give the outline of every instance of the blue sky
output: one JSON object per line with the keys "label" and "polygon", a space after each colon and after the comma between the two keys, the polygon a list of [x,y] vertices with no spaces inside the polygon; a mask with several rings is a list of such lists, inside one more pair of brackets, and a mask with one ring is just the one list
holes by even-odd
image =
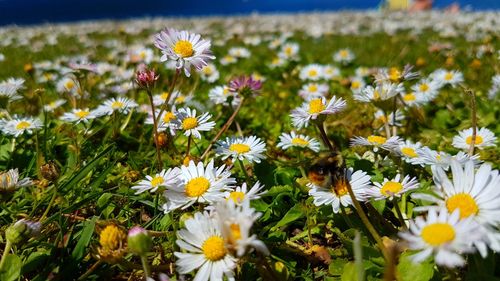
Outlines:
{"label": "blue sky", "polygon": [[[11,24],[32,24],[46,22],[58,22],[104,18],[123,18],[147,16],[183,16],[250,13],[256,11],[264,13],[269,12],[319,11],[346,9],[372,9],[377,7],[380,0],[244,0],[110,0],[0,0],[0,25]],[[463,6],[469,5],[474,9],[500,9],[500,0],[456,0]],[[441,7],[449,5],[454,0],[435,0],[436,6]]]}

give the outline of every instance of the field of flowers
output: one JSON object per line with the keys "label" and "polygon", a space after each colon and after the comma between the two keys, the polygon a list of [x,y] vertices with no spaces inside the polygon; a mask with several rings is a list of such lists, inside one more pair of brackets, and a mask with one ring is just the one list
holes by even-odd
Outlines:
{"label": "field of flowers", "polygon": [[104,21],[30,27],[3,27],[0,31],[0,280],[408,280],[500,280],[500,199],[499,150],[497,136],[500,130],[500,12],[448,14],[433,12],[417,14],[366,12],[181,19],[147,19],[118,22]]}

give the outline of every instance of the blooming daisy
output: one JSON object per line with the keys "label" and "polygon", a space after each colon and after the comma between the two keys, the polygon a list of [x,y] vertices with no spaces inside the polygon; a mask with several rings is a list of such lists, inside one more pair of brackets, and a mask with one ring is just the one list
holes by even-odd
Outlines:
{"label": "blooming daisy", "polygon": [[310,189],[308,194],[314,198],[313,202],[316,206],[327,205],[331,205],[334,213],[338,213],[340,209],[341,205],[345,207],[353,204],[353,203],[349,194],[347,185],[350,185],[357,200],[364,201],[366,196],[366,191],[370,186],[370,176],[363,171],[359,170],[354,172],[352,168],[344,170],[339,178],[327,184],[327,186],[320,186],[313,183],[308,183],[307,185]]}
{"label": "blooming daisy", "polygon": [[282,45],[281,48],[280,52],[278,54],[279,57],[284,59],[286,60],[290,60],[297,59],[299,50],[299,45],[296,43],[286,43]]}
{"label": "blooming daisy", "polygon": [[80,90],[79,91],[79,87],[75,81],[77,79],[72,76],[65,76],[57,82],[56,88],[58,92],[62,93],[67,92],[73,95],[77,95]]}
{"label": "blooming daisy", "polygon": [[31,179],[27,177],[20,180],[19,179],[19,173],[17,168],[15,169],[11,169],[8,171],[0,172],[0,195],[5,192],[9,193],[15,191],[17,188],[31,185],[32,183]]}
{"label": "blooming daisy", "polygon": [[148,191],[152,193],[156,192],[160,187],[167,188],[174,186],[179,184],[180,170],[179,168],[171,168],[167,170],[163,169],[160,173],[158,173],[153,176],[147,175],[146,178],[138,182],[137,185],[130,187],[135,190],[137,190],[135,194],[139,194]]}
{"label": "blooming daisy", "polygon": [[0,123],[3,123],[0,129],[6,134],[11,135],[17,137],[25,133],[32,134],[34,130],[40,129],[43,125],[41,121],[37,118],[25,117],[18,118],[16,117],[11,120],[4,120]]}
{"label": "blooming daisy", "polygon": [[299,91],[299,95],[303,98],[307,100],[309,100],[315,98],[325,97],[328,93],[330,87],[326,84],[321,83],[309,83],[304,85],[303,86]]}
{"label": "blooming daisy", "polygon": [[164,192],[164,196],[167,202],[162,206],[166,214],[175,209],[180,208],[184,209],[197,202],[204,203],[212,203],[218,201],[223,200],[225,191],[229,191],[235,182],[234,178],[231,178],[230,172],[226,170],[224,165],[215,169],[213,159],[205,167],[201,161],[197,165],[191,160],[187,166],[182,165],[179,177],[179,184],[171,186]]}
{"label": "blooming daisy", "polygon": [[316,81],[320,79],[323,75],[323,68],[321,65],[317,64],[310,64],[302,68],[299,74],[299,78],[302,80],[309,80]]}
{"label": "blooming daisy", "polygon": [[347,49],[342,49],[338,51],[333,55],[334,62],[335,61],[342,64],[348,64],[353,61],[355,57],[351,50]]}
{"label": "blooming daisy", "polygon": [[245,48],[241,47],[233,47],[228,50],[229,55],[230,55],[237,58],[247,58],[251,55],[249,50]]}
{"label": "blooming daisy", "polygon": [[279,137],[279,143],[276,145],[284,150],[286,150],[292,147],[307,148],[311,149],[315,152],[319,152],[320,148],[320,143],[314,138],[312,138],[308,136],[300,134],[296,134],[293,130],[290,134],[286,133],[282,133]]}
{"label": "blooming daisy", "polygon": [[207,81],[208,83],[212,83],[219,79],[220,75],[214,64],[210,63],[209,63],[201,69],[200,76],[203,81]]}
{"label": "blooming daisy", "polygon": [[97,108],[94,112],[97,117],[104,115],[111,115],[115,112],[121,113],[124,114],[128,114],[132,109],[137,107],[138,105],[136,102],[130,99],[124,97],[120,97],[118,98],[112,98],[105,101],[104,102],[104,103],[97,107]]}
{"label": "blooming daisy", "polygon": [[323,77],[321,77],[327,80],[338,78],[341,76],[340,70],[336,67],[330,65],[326,65],[324,66],[323,67],[323,73],[322,71]]}
{"label": "blooming daisy", "polygon": [[439,94],[440,84],[437,82],[429,78],[422,80],[416,84],[412,86],[412,89],[415,94],[416,95],[420,96],[427,101],[431,101],[432,100]]}
{"label": "blooming daisy", "polygon": [[425,97],[426,96],[419,94],[414,93],[416,92],[411,92],[405,93],[407,92],[401,92],[400,95],[402,100],[406,106],[419,106],[425,104],[430,101]]}
{"label": "blooming daisy", "polygon": [[299,107],[291,111],[292,122],[295,127],[300,128],[309,126],[309,120],[315,120],[321,115],[325,115],[334,114],[343,110],[346,106],[346,102],[342,98],[338,98],[334,95],[329,102],[324,97],[312,99],[310,101],[306,101]]}
{"label": "blooming daisy", "polygon": [[197,273],[193,280],[202,281],[209,281],[223,280],[224,275],[230,280],[234,280],[234,271],[237,259],[231,254],[223,237],[218,220],[207,213],[196,212],[193,217],[185,221],[185,228],[178,231],[176,244],[184,251],[173,253],[179,259],[176,261],[177,271],[181,274],[186,274],[198,269]]}
{"label": "blooming daisy", "polygon": [[[474,146],[479,149],[483,149],[487,147],[492,147],[496,146],[495,142],[497,141],[497,138],[493,132],[488,129],[483,127],[477,130],[475,139]],[[458,135],[454,137],[452,145],[457,148],[462,149],[468,150],[472,142],[473,128],[471,128],[460,131]]]}
{"label": "blooming daisy", "polygon": [[395,115],[392,111],[389,115],[387,115],[381,110],[377,110],[374,115],[375,119],[384,125],[386,123],[387,123],[391,126],[401,126],[401,122],[400,121],[404,120],[404,117],[403,112],[398,109],[397,109],[395,113]]}
{"label": "blooming daisy", "polygon": [[64,113],[60,118],[61,120],[78,124],[78,123],[82,122],[87,123],[92,119],[95,119],[97,116],[91,111],[87,108],[83,109],[74,109],[70,112]]}
{"label": "blooming daisy", "polygon": [[66,103],[66,100],[61,99],[57,99],[57,100],[51,102],[45,105],[44,106],[44,110],[48,112],[53,112],[53,111],[61,106]]}
{"label": "blooming daisy", "polygon": [[163,55],[160,59],[162,62],[170,60],[176,61],[176,69],[183,69],[186,76],[190,77],[190,69],[193,65],[198,71],[207,65],[208,61],[215,59],[210,50],[211,44],[210,40],[201,39],[201,35],[185,31],[181,31],[171,28],[167,28],[155,35],[155,46],[161,50]]}
{"label": "blooming daisy", "polygon": [[234,162],[236,159],[241,160],[245,160],[252,162],[260,163],[261,159],[265,158],[264,152],[266,151],[265,143],[261,139],[254,136],[248,137],[229,137],[224,140],[217,143],[216,152],[218,156],[222,156],[223,160],[230,157]]}
{"label": "blooming daisy", "polygon": [[409,140],[405,140],[407,141],[401,141],[398,146],[399,151],[399,155],[408,163],[411,163],[413,159],[418,158],[419,156],[418,152],[421,147],[421,143],[420,142],[414,143]]}
{"label": "blooming daisy", "polygon": [[422,262],[433,254],[436,264],[448,267],[453,267],[465,265],[465,259],[459,254],[464,253],[471,253],[475,251],[471,244],[472,240],[482,240],[482,233],[477,231],[477,225],[473,220],[469,219],[460,220],[460,216],[458,211],[449,214],[445,208],[440,210],[430,210],[426,218],[421,217],[417,217],[414,222],[410,221],[409,231],[399,233],[399,236],[406,240],[410,249],[419,251],[418,253],[411,256],[414,262]]}
{"label": "blooming daisy", "polygon": [[393,136],[388,139],[385,137],[375,135],[371,135],[366,138],[358,136],[355,137],[351,139],[351,146],[359,145],[366,146],[373,146],[373,150],[376,152],[378,151],[378,147],[388,151],[394,152],[398,146],[399,144],[400,138],[397,136]]}
{"label": "blooming daisy", "polygon": [[261,195],[265,194],[267,192],[265,191],[260,192],[264,187],[264,185],[262,185],[258,182],[256,182],[249,191],[246,183],[243,183],[241,187],[237,187],[232,191],[226,191],[225,196],[226,200],[231,200],[235,202],[237,204],[242,204],[245,200],[249,201],[251,200],[260,199]]}
{"label": "blooming daisy", "polygon": [[407,192],[419,188],[419,183],[416,178],[411,178],[407,175],[402,180],[400,174],[397,174],[395,178],[391,180],[384,178],[384,181],[382,183],[374,182],[374,186],[366,191],[368,195],[376,200],[387,199],[393,199],[393,197],[401,197],[401,195]]}
{"label": "blooming daisy", "polygon": [[175,92],[174,90],[170,96],[168,92],[164,92],[160,94],[158,94],[153,96],[153,104],[156,106],[160,106],[166,103],[168,97],[169,99],[169,104],[172,100],[172,97],[176,97],[180,96],[180,92],[179,92],[175,90]]}
{"label": "blooming daisy", "polygon": [[237,62],[237,58],[233,56],[229,55],[226,55],[221,58],[220,63],[222,65],[227,65],[232,64]]}
{"label": "blooming daisy", "polygon": [[358,94],[365,88],[366,84],[363,78],[358,76],[357,76],[350,78],[350,88],[353,93],[354,94]]}
{"label": "blooming daisy", "polygon": [[448,84],[454,87],[460,83],[464,82],[463,74],[459,71],[450,71],[442,69],[438,69],[431,74],[431,77],[437,82],[444,86],[444,85],[448,85]]}
{"label": "blooming daisy", "polygon": [[231,105],[232,107],[236,107],[240,102],[241,101],[241,97],[236,93],[231,91],[230,90],[227,86],[218,86],[216,87],[211,89],[208,94],[210,100],[215,104],[221,104],[225,106],[229,106],[228,100],[231,99]]}
{"label": "blooming daisy", "polygon": [[402,84],[384,83],[379,83],[374,87],[370,85],[364,88],[359,92],[355,92],[353,96],[354,99],[362,102],[383,101],[387,100],[392,98],[398,94],[404,92],[404,88]]}
{"label": "blooming daisy", "polygon": [[419,156],[417,158],[413,158],[410,162],[414,165],[422,165],[420,166],[428,165],[432,167],[439,167],[445,170],[448,170],[450,166],[451,160],[455,159],[464,165],[468,160],[473,160],[476,164],[478,160],[478,155],[470,156],[461,151],[457,155],[453,156],[445,152],[433,150],[427,147],[423,147],[419,149],[418,148],[417,152]]}
{"label": "blooming daisy", "polygon": [[392,67],[388,69],[381,69],[376,73],[375,77],[375,81],[378,83],[389,82],[398,83],[404,81],[411,80],[416,78],[420,75],[419,74],[418,72],[412,72],[413,66],[409,65],[406,65],[403,70],[404,71],[400,71],[400,69],[396,67]]}
{"label": "blooming daisy", "polygon": [[188,108],[182,108],[178,110],[176,116],[178,117],[170,122],[175,122],[176,128],[184,131],[184,136],[193,136],[199,139],[201,139],[200,131],[209,131],[213,129],[216,123],[208,120],[212,117],[209,113],[205,113],[199,116],[196,115],[196,110]]}

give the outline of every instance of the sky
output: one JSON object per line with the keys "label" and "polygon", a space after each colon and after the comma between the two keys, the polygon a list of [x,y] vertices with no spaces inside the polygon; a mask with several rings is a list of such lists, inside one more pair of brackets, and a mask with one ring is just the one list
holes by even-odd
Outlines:
{"label": "sky", "polygon": [[[148,16],[187,16],[210,15],[245,14],[256,12],[264,13],[277,12],[318,11],[351,10],[376,9],[381,0],[0,0],[0,25],[13,24],[25,25],[52,22],[65,22],[94,19],[118,19]],[[475,10],[500,9],[500,0],[435,0],[435,6],[444,7],[454,2],[460,3],[462,7],[469,6]]]}

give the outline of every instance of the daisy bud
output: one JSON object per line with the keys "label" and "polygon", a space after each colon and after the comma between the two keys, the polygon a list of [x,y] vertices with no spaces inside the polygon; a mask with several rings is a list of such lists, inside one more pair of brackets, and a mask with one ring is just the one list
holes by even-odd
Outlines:
{"label": "daisy bud", "polygon": [[27,240],[32,237],[36,236],[40,233],[41,223],[37,222],[29,221],[30,220],[21,219],[14,224],[7,228],[6,232],[6,239],[13,244],[17,244]]}
{"label": "daisy bud", "polygon": [[155,82],[159,77],[160,76],[156,74],[154,70],[149,70],[144,68],[137,71],[136,76],[136,82],[140,87],[145,88],[152,88]]}
{"label": "daisy bud", "polygon": [[43,178],[49,181],[51,181],[53,182],[59,178],[59,170],[55,163],[51,162],[45,164],[40,167],[40,171]]}
{"label": "daisy bud", "polygon": [[152,246],[152,239],[148,234],[146,230],[139,226],[135,226],[129,230],[128,235],[128,247],[129,251],[137,255],[141,256],[145,254],[151,250]]}
{"label": "daisy bud", "polygon": [[163,133],[159,133],[156,139],[156,141],[157,145],[161,147],[165,147],[167,145],[168,141],[168,137],[165,133],[161,132]]}
{"label": "daisy bud", "polygon": [[229,89],[231,92],[238,93],[243,96],[246,97],[248,96],[257,94],[258,92],[262,87],[262,82],[260,81],[255,80],[250,76],[241,76],[234,79],[229,82]]}

